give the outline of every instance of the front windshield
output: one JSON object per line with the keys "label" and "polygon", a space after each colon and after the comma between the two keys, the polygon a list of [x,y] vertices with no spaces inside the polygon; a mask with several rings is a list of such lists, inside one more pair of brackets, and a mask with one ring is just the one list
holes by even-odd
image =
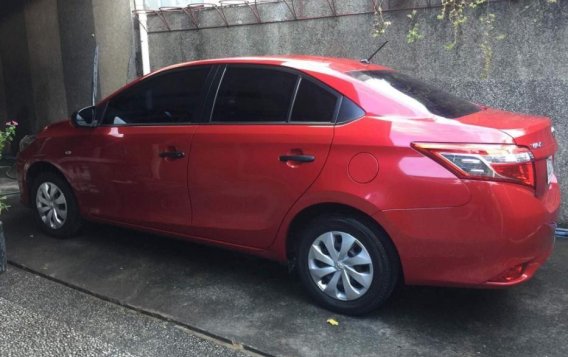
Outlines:
{"label": "front windshield", "polygon": [[404,103],[410,106],[417,111],[425,111],[446,118],[453,119],[468,115],[480,111],[480,107],[470,102],[443,91],[435,87],[406,75],[397,72],[381,70],[379,71],[360,71],[350,72],[347,74],[361,81],[362,81],[381,92],[390,96],[403,97]]}

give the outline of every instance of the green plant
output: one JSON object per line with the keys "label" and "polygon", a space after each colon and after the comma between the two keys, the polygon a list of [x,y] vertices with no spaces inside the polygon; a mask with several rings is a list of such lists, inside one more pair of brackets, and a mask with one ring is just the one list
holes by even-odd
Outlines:
{"label": "green plant", "polygon": [[[6,145],[12,141],[15,137],[16,132],[16,128],[18,124],[16,121],[10,121],[5,124],[5,129],[0,131],[0,159],[2,158],[2,154],[4,149]],[[4,212],[4,211],[10,207],[7,205],[5,196],[0,196],[0,213]]]}
{"label": "green plant", "polygon": [[493,59],[493,49],[495,41],[500,41],[506,38],[506,34],[494,34],[495,29],[494,24],[496,19],[496,15],[492,13],[487,13],[484,15],[480,16],[479,20],[482,27],[482,39],[480,45],[479,45],[482,52],[483,58],[483,66],[481,76],[484,79],[488,79]]}
{"label": "green plant", "polygon": [[393,23],[390,21],[385,21],[383,14],[383,10],[382,5],[384,0],[381,0],[378,4],[375,13],[374,19],[373,30],[372,35],[375,37],[379,37],[385,34],[387,29]]}
{"label": "green plant", "polygon": [[466,0],[442,0],[442,4],[441,11],[437,18],[442,21],[447,19],[451,23],[453,32],[453,42],[445,44],[445,48],[449,50],[454,48],[457,43],[459,34],[463,24],[467,21],[467,17],[464,12],[466,5]]}
{"label": "green plant", "polygon": [[424,37],[421,33],[417,21],[417,12],[418,11],[414,10],[409,14],[407,16],[410,20],[410,27],[406,37],[407,41],[407,43],[411,44],[423,38]]}
{"label": "green plant", "polygon": [[486,79],[488,77],[493,57],[493,50],[488,33],[494,28],[495,15],[491,13],[486,15],[479,18],[484,27],[483,39],[480,45],[481,50],[483,54],[484,62],[482,72],[482,78]]}

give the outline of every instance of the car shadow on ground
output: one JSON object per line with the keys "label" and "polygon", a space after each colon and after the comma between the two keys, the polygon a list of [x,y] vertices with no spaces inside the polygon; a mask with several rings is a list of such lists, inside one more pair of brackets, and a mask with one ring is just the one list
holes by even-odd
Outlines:
{"label": "car shadow on ground", "polygon": [[[180,239],[139,232],[124,228],[100,224],[88,223],[89,235],[83,235],[80,239],[86,239],[92,244],[108,245],[108,249],[114,249],[118,246],[125,250],[129,250],[131,254],[144,255],[159,261],[169,261],[190,262],[212,273],[224,276],[234,275],[246,280],[251,278],[272,281],[275,285],[285,287],[286,294],[296,300],[308,304],[314,304],[303,290],[295,271],[290,271],[287,266],[253,256],[216,247],[197,244]],[[392,298],[381,308],[371,313],[355,319],[363,320],[376,319],[390,320],[411,319],[419,325],[421,319],[426,323],[435,319],[439,328],[445,326],[444,330],[451,331],[456,320],[466,324],[469,320],[484,323],[500,320],[500,316],[506,316],[515,306],[514,289],[476,289],[420,286],[402,286],[394,293]]]}

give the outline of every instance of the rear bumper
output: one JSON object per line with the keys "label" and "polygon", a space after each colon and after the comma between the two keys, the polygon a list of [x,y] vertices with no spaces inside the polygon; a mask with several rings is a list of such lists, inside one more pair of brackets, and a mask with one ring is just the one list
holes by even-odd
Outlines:
{"label": "rear bumper", "polygon": [[429,285],[483,287],[491,288],[517,285],[530,279],[551,254],[554,244],[555,223],[560,203],[560,192],[557,182],[553,182],[543,196],[538,197],[529,189],[513,184],[478,181],[468,183],[473,198],[464,206],[448,208],[428,209],[392,210],[379,212],[374,218],[385,228],[392,238],[398,250],[403,268],[406,283],[413,285]]}

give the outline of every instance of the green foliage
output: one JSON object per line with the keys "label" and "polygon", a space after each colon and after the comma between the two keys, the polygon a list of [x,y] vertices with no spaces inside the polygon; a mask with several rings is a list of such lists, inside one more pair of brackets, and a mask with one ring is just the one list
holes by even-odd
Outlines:
{"label": "green foliage", "polygon": [[491,41],[491,34],[494,29],[495,14],[491,13],[481,16],[479,19],[483,27],[483,38],[480,47],[483,55],[484,61],[482,72],[482,78],[487,79],[489,74],[493,57],[493,49]]}
{"label": "green foliage", "polygon": [[5,124],[5,126],[6,126],[4,130],[0,130],[0,159],[2,158],[2,154],[6,144],[10,143],[15,137],[16,132],[16,128],[18,124],[18,123],[14,121],[10,121]]}
{"label": "green foliage", "polygon": [[407,43],[411,44],[423,38],[424,37],[420,31],[419,26],[417,22],[417,12],[418,11],[414,10],[409,14],[407,16],[410,20],[410,27],[406,37],[407,41]]}
{"label": "green foliage", "polygon": [[11,206],[6,203],[6,201],[7,197],[5,196],[0,196],[0,214],[7,210]]}
{"label": "green foliage", "polygon": [[442,0],[442,5],[440,14],[436,17],[441,21],[447,20],[451,24],[453,32],[453,41],[445,45],[445,48],[449,50],[454,48],[458,41],[459,34],[463,25],[467,22],[468,18],[465,12],[466,7],[475,8],[484,3],[488,0]]}
{"label": "green foliage", "polygon": [[381,0],[378,5],[374,18],[373,30],[372,35],[375,37],[379,37],[385,34],[387,29],[393,23],[389,21],[385,21],[383,14],[383,10],[382,5],[384,0]]}
{"label": "green foliage", "polygon": [[[14,121],[9,121],[11,122],[7,122],[4,130],[0,130],[0,159],[2,158],[2,154],[5,147],[10,142],[15,138],[16,130],[18,123]],[[10,206],[6,204],[6,196],[0,196],[0,213],[4,212]]]}

